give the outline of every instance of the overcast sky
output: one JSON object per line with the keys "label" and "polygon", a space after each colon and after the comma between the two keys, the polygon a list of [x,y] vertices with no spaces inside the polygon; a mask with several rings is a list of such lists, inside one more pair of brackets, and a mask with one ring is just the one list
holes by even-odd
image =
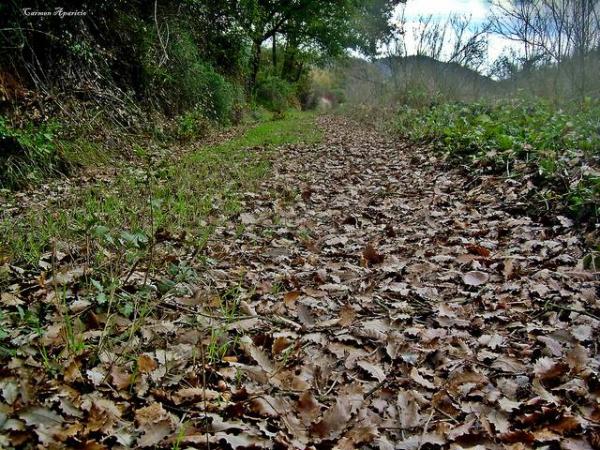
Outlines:
{"label": "overcast sky", "polygon": [[[427,16],[432,15],[437,19],[442,21],[447,19],[449,15],[454,14],[466,15],[471,17],[474,24],[480,24],[484,22],[490,11],[489,0],[408,0],[405,6],[399,6],[399,8],[405,8],[405,16],[407,23],[407,45],[409,53],[415,53],[415,47],[414,42],[411,42],[410,36],[412,29],[420,16]],[[492,34],[488,38],[488,61],[491,62],[501,55],[505,49],[516,45],[508,40]]]}

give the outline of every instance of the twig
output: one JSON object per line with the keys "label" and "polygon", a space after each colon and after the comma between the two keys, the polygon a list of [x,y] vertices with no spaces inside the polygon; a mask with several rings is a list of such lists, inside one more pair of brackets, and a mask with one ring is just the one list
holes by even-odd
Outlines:
{"label": "twig", "polygon": [[419,445],[416,450],[420,450],[421,449],[424,438],[428,430],[429,425],[433,416],[435,409],[432,409],[429,418],[428,418],[423,430],[420,441],[419,440]]}
{"label": "twig", "polygon": [[[292,326],[298,329],[302,329],[303,326],[289,319],[280,316],[276,316],[271,318],[263,316],[243,315],[245,316],[235,316],[233,321],[242,321],[255,319],[267,321],[279,325],[283,324]],[[160,307],[168,306],[175,309],[179,309],[189,313],[216,320],[225,321],[232,321],[225,317],[206,313],[188,308],[182,305],[176,305],[172,303],[166,302],[158,305]]]}
{"label": "twig", "polygon": [[584,310],[581,310],[573,308],[563,306],[553,303],[546,303],[546,305],[565,311],[581,314],[592,318],[598,321],[600,321],[600,317],[593,314]]}
{"label": "twig", "polygon": [[156,28],[158,38],[159,42],[164,54],[164,60],[162,58],[159,62],[159,67],[163,65],[163,61],[165,62],[169,60],[169,59],[164,43],[163,43],[159,25],[157,17],[157,0],[155,0],[154,5],[154,20]]}

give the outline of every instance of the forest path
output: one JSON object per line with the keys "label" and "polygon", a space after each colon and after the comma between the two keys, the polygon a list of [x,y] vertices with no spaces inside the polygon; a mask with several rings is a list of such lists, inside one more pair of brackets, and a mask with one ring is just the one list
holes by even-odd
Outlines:
{"label": "forest path", "polygon": [[565,449],[598,445],[599,433],[598,285],[593,275],[576,267],[585,250],[566,218],[562,226],[550,228],[506,211],[519,208],[514,181],[490,178],[475,187],[458,171],[445,169],[442,159],[410,146],[403,146],[339,117],[322,117],[318,121],[326,137],[320,145],[284,147],[275,165],[275,175],[266,181],[258,195],[247,196],[246,211],[240,216],[244,226],[232,243],[230,230],[223,229],[223,244],[212,250],[220,261],[212,276],[214,287],[236,286],[243,312],[256,318],[227,325],[228,330],[247,330],[240,344],[243,354],[219,375],[231,383],[235,374],[243,373],[242,394],[235,394],[234,412],[242,419],[257,418],[245,433],[300,448],[316,443],[318,448],[356,448],[366,445],[386,450],[479,445],[483,448],[523,447],[560,441]]}
{"label": "forest path", "polygon": [[[55,305],[56,311],[41,324],[28,310],[10,315],[17,321],[24,313],[28,323],[8,331],[15,348],[0,376],[0,447],[34,440],[53,448],[300,448],[337,449],[530,448],[541,445],[569,449],[599,448],[600,392],[598,341],[600,307],[596,275],[578,268],[586,248],[567,218],[550,227],[513,212],[521,209],[518,182],[495,177],[471,180],[430,151],[397,142],[338,116],[323,116],[316,119],[324,137],[320,143],[281,145],[272,155],[272,169],[257,188],[239,194],[240,211],[218,222],[205,247],[192,251],[180,245],[181,237],[156,234],[155,271],[145,271],[143,265],[119,268],[119,287],[97,293],[79,281],[86,269],[29,280],[28,288],[0,298],[7,310],[41,304],[39,316]],[[230,184],[235,185],[238,166],[230,166]],[[171,262],[172,274],[161,270]]]}

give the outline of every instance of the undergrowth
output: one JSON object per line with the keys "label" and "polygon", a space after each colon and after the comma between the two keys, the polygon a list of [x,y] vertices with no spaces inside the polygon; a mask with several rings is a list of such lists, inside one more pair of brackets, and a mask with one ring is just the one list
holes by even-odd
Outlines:
{"label": "undergrowth", "polygon": [[[177,158],[167,157],[156,161],[152,152],[139,148],[137,152],[140,158],[146,158],[146,166],[125,170],[110,184],[99,181],[93,185],[80,188],[75,195],[58,196],[57,200],[14,216],[0,211],[0,292],[9,288],[22,273],[37,273],[41,284],[51,292],[55,311],[49,306],[17,302],[15,308],[0,312],[0,356],[15,355],[20,351],[11,344],[10,336],[25,327],[37,336],[46,336],[46,326],[59,313],[64,333],[62,348],[59,344],[39,348],[39,358],[49,377],[57,376],[65,359],[85,355],[96,359],[102,351],[124,342],[130,343],[147,319],[155,316],[159,299],[169,295],[191,295],[191,287],[197,282],[198,270],[216,264],[203,250],[215,230],[227,221],[235,221],[243,206],[243,194],[256,189],[257,183],[269,173],[272,150],[277,146],[299,142],[313,143],[321,139],[310,114],[293,112],[284,120],[261,122],[242,135],[220,144],[204,147]],[[67,297],[72,298],[74,292],[63,287],[75,283],[78,297],[96,314],[110,318],[117,314],[131,321],[131,326],[121,332],[111,320],[107,320],[105,328],[94,342],[81,340],[83,326],[81,316],[65,306]],[[214,329],[206,357],[209,363],[219,360],[236,347],[237,343],[228,341],[220,330]],[[236,295],[223,295],[225,308],[221,313],[234,319],[239,313]],[[127,344],[130,353],[136,356],[137,350]],[[17,297],[3,297],[4,302]],[[123,358],[135,357],[124,353]]]}
{"label": "undergrowth", "polygon": [[24,128],[13,128],[4,117],[0,116],[0,148],[1,152],[0,163],[0,187],[10,187],[42,178],[64,170],[64,163],[57,153],[56,135],[60,125],[56,122],[50,122],[36,126],[30,123]]}
{"label": "undergrowth", "polygon": [[430,143],[439,151],[446,153],[449,158],[477,169],[479,173],[493,173],[512,178],[519,178],[527,175],[536,188],[537,199],[547,207],[550,203],[557,208],[564,208],[580,221],[591,223],[597,222],[600,215],[600,170],[600,104],[588,102],[582,107],[558,109],[542,101],[504,101],[495,103],[447,103],[426,108],[402,107],[396,119],[396,130],[403,136],[420,143]]}
{"label": "undergrowth", "polygon": [[[11,262],[36,266],[42,254],[51,250],[51,242],[85,242],[90,240],[97,243],[129,242],[133,248],[144,246],[149,239],[149,208],[152,207],[154,229],[170,235],[177,235],[186,231],[193,242],[201,243],[215,224],[208,223],[208,217],[222,214],[228,216],[240,211],[239,194],[250,187],[269,171],[269,148],[300,140],[314,141],[320,137],[311,124],[312,115],[304,113],[290,113],[285,120],[263,122],[251,128],[243,135],[221,144],[202,148],[175,161],[168,157],[158,161],[151,161],[151,153],[141,148],[137,149],[138,158],[149,160],[145,167],[127,169],[108,186],[101,182],[85,188],[75,196],[60,199],[41,211],[35,208],[16,217],[0,216],[1,247]],[[102,260],[102,254],[95,255]]]}

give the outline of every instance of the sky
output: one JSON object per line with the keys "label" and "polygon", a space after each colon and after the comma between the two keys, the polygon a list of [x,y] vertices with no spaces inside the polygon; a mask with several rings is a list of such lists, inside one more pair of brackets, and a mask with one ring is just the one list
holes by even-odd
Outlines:
{"label": "sky", "polygon": [[[407,21],[407,47],[409,53],[414,53],[416,47],[414,43],[410,38],[410,32],[417,22],[420,16],[427,16],[431,15],[438,20],[444,21],[452,14],[456,14],[470,16],[474,25],[481,24],[485,22],[490,10],[490,4],[489,0],[408,0],[405,6],[400,5],[399,8],[405,8],[405,17]],[[506,49],[515,48],[515,43],[507,39],[491,33],[488,37],[488,65],[505,52]]]}

